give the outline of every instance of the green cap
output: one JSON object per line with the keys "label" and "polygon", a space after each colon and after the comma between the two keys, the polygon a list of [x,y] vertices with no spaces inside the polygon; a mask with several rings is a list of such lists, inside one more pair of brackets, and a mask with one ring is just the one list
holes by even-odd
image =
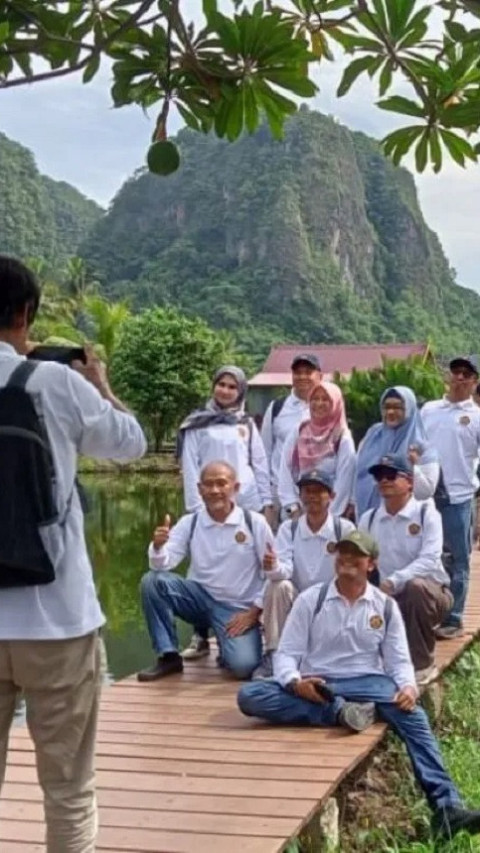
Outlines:
{"label": "green cap", "polygon": [[337,550],[344,544],[354,545],[362,554],[373,558],[377,558],[379,554],[378,546],[376,542],[367,532],[359,530],[354,530],[342,537],[337,543]]}

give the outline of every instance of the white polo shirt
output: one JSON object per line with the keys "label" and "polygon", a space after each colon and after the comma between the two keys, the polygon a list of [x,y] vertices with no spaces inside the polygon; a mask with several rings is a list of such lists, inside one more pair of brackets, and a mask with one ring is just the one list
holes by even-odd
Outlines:
{"label": "white polo shirt", "polygon": [[274,678],[284,686],[293,679],[311,675],[327,678],[349,678],[372,675],[389,675],[400,689],[415,685],[415,677],[408,646],[404,624],[397,603],[391,598],[391,613],[387,628],[385,616],[386,595],[368,583],[364,595],[352,604],[338,593],[336,581],[332,580],[328,587],[328,592],[320,613],[313,617],[322,585],[318,584],[301,593],[295,601],[282,632],[278,649],[274,656]]}
{"label": "white polo shirt", "polygon": [[309,415],[309,403],[301,399],[292,391],[285,399],[278,415],[272,420],[274,401],[268,407],[262,423],[261,435],[267,455],[269,465],[272,488],[276,495],[278,487],[278,480],[283,447],[289,433]]}
{"label": "white polo shirt", "polygon": [[[324,457],[318,467],[333,478],[335,496],[330,506],[331,512],[335,515],[341,515],[353,498],[353,494],[356,468],[356,454],[353,439],[348,429],[342,437],[339,444],[337,453]],[[299,431],[299,425],[288,436],[283,447],[278,483],[278,497],[282,507],[287,508],[294,506],[300,506],[299,490],[292,475],[292,461],[294,449],[298,439]]]}
{"label": "white polo shirt", "polygon": [[238,498],[238,504],[251,510],[260,511],[263,507],[272,503],[268,464],[264,446],[253,418],[249,424],[218,424],[195,430],[188,430],[185,434],[181,463],[183,478],[185,505],[188,512],[193,512],[203,508],[203,502],[198,489],[201,471],[208,463],[216,461],[226,461],[235,469],[240,488]]}
{"label": "white polo shirt", "polygon": [[440,400],[428,402],[421,408],[421,415],[428,439],[436,448],[438,452],[444,481],[451,504],[457,504],[471,499],[478,488],[479,484],[476,472],[480,447],[480,409],[472,399],[463,402],[453,403],[445,397]]}
{"label": "white polo shirt", "polygon": [[236,505],[223,524],[214,520],[205,509],[199,511],[193,535],[190,541],[193,515],[189,514],[182,517],[172,529],[167,543],[156,551],[151,542],[148,551],[149,567],[155,571],[168,571],[176,568],[184,558],[191,556],[187,577],[201,585],[215,600],[246,610],[254,603],[261,608],[263,599],[264,575],[262,566],[267,544],[274,545],[273,534],[263,515],[255,512],[251,513],[253,536],[248,527],[243,510]]}
{"label": "white polo shirt", "polygon": [[[77,372],[63,365],[51,362],[41,362],[28,382],[26,390],[39,397],[53,456],[56,476],[56,503],[61,518],[74,485],[77,452],[97,458],[108,458],[123,462],[139,458],[145,453],[146,443],[142,430],[133,415],[116,410]],[[64,529],[64,554],[56,570],[56,578],[51,584],[0,590],[0,640],[58,640],[82,636],[99,628],[105,621],[97,597],[84,535],[84,519],[78,496],[74,490],[70,510],[67,514]],[[0,342],[0,387],[4,386],[16,366],[24,360],[10,345]]]}
{"label": "white polo shirt", "polygon": [[[268,580],[274,581],[283,580],[291,580],[296,589],[300,591],[320,582],[329,582],[334,576],[334,549],[337,539],[334,520],[333,516],[329,512],[325,522],[319,530],[314,533],[309,527],[306,515],[302,515],[298,520],[294,535],[292,537],[292,520],[286,520],[280,527],[277,534],[275,549],[277,557],[277,569],[265,573]],[[338,519],[339,535],[344,536],[355,528],[354,524],[345,519]]]}
{"label": "white polo shirt", "polygon": [[401,511],[393,515],[388,514],[383,501],[377,510],[368,510],[359,520],[359,529],[367,531],[377,542],[379,549],[378,566],[382,580],[388,580],[393,583],[395,593],[399,593],[408,581],[418,577],[435,581],[442,585],[450,585],[449,577],[443,567],[441,557],[443,542],[443,534],[441,517],[432,500],[421,502],[412,497]]}

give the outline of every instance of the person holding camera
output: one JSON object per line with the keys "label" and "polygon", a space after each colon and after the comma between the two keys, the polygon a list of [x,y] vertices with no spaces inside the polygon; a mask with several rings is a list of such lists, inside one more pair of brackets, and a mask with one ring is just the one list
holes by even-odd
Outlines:
{"label": "person holding camera", "polygon": [[71,368],[65,364],[26,359],[28,333],[39,308],[40,288],[32,272],[17,259],[0,254],[0,516],[3,522],[0,543],[0,787],[5,775],[9,731],[20,691],[25,696],[27,723],[35,746],[38,776],[44,799],[47,853],[94,853],[97,822],[94,761],[97,717],[101,685],[100,628],[105,622],[96,593],[84,535],[83,515],[75,483],[77,453],[126,462],[142,456],[147,448],[141,426],[110,390],[105,368],[90,350]]}

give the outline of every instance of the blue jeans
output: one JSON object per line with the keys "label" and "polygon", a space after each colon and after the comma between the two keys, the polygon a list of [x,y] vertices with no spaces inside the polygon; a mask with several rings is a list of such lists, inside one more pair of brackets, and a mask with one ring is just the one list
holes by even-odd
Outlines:
{"label": "blue jeans", "polygon": [[450,626],[461,626],[468,589],[469,577],[469,564],[471,548],[472,500],[470,499],[458,504],[447,504],[439,507],[442,519],[444,542],[445,549],[448,553],[445,563],[445,567],[450,577],[451,582],[450,589],[454,599],[453,607],[443,624]]}
{"label": "blue jeans", "polygon": [[168,572],[158,572],[150,571],[142,577],[141,588],[141,597],[143,609],[154,651],[159,655],[179,649],[178,637],[175,622],[175,616],[201,629],[213,629],[217,639],[222,663],[238,679],[248,678],[261,661],[262,645],[260,630],[256,627],[237,637],[228,637],[226,630],[226,625],[233,615],[242,611],[236,607],[217,601],[198,583]]}
{"label": "blue jeans", "polygon": [[274,680],[253,682],[242,686],[238,694],[238,704],[241,711],[246,715],[259,717],[278,724],[329,726],[337,725],[338,714],[345,701],[375,702],[379,717],[390,725],[405,744],[412,763],[415,776],[433,810],[461,805],[460,795],[446,771],[437,742],[433,735],[425,711],[417,705],[412,712],[404,712],[391,702],[397,689],[393,680],[386,676],[369,676],[340,679],[328,679],[328,685],[336,695],[332,703],[317,704],[289,694]]}

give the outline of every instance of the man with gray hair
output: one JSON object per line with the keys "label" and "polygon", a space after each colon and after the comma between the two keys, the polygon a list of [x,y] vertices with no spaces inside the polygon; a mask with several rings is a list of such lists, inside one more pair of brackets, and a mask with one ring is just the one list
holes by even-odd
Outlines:
{"label": "man with gray hair", "polygon": [[[273,535],[263,515],[239,508],[234,501],[239,488],[235,470],[226,461],[208,463],[200,474],[199,490],[204,502],[204,508],[193,514],[187,514],[170,530],[170,516],[166,515],[162,524],[156,528],[148,550],[150,571],[143,577],[141,586],[142,604],[156,659],[152,667],[137,673],[140,682],[152,681],[184,670],[175,625],[175,616],[204,630],[212,629],[218,641],[221,664],[237,678],[248,678],[261,661],[262,644],[259,623],[263,602],[264,575],[262,566],[267,547],[273,547]],[[189,558],[190,564],[186,579],[172,572],[185,558]]]}

